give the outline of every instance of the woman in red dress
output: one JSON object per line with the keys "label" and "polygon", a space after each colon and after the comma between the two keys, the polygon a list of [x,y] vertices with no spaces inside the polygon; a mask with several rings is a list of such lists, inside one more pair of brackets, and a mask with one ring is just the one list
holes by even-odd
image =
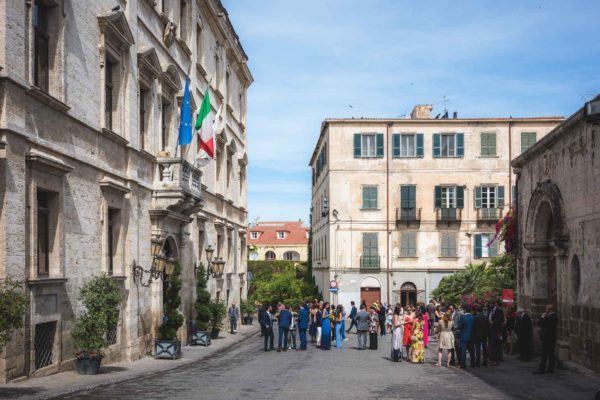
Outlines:
{"label": "woman in red dress", "polygon": [[406,350],[407,359],[411,360],[410,359],[410,351],[412,328],[413,323],[415,316],[415,312],[414,307],[408,306],[403,320],[404,326],[403,345],[405,346]]}

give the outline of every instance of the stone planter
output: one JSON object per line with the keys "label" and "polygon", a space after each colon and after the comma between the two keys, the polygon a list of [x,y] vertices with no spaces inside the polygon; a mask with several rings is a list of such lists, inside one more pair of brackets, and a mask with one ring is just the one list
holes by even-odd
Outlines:
{"label": "stone planter", "polygon": [[154,358],[159,359],[176,359],[181,357],[181,340],[168,341],[170,340],[155,340],[155,347]]}
{"label": "stone planter", "polygon": [[252,325],[253,321],[253,317],[251,316],[247,316],[243,318],[243,325]]}
{"label": "stone planter", "polygon": [[217,339],[219,337],[220,329],[221,328],[212,328],[210,336],[211,339]]}
{"label": "stone planter", "polygon": [[190,344],[193,346],[207,346],[211,344],[210,331],[202,331],[197,329],[196,321],[190,321],[189,328],[189,332]]}
{"label": "stone planter", "polygon": [[94,375],[99,373],[102,357],[100,356],[78,356],[75,361],[75,367],[76,371],[80,374],[89,375]]}

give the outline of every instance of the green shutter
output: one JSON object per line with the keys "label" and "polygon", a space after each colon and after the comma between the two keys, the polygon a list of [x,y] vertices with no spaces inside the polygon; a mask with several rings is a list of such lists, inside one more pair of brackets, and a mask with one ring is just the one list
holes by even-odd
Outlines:
{"label": "green shutter", "polygon": [[401,236],[401,256],[408,256],[409,250],[408,235],[410,234],[406,233],[403,233]]}
{"label": "green shutter", "polygon": [[437,134],[433,134],[433,157],[436,158],[441,156],[441,137],[439,133],[435,133]]}
{"label": "green shutter", "polygon": [[378,191],[378,187],[376,186],[370,188],[371,194],[371,208],[375,209],[378,208],[378,203],[377,199]]}
{"label": "green shutter", "polygon": [[464,156],[464,134],[462,133],[457,133],[456,136],[456,154],[459,158]]}
{"label": "green shutter", "polygon": [[488,136],[488,148],[489,156],[496,156],[496,134],[494,133],[490,133]]}
{"label": "green shutter", "polygon": [[456,257],[457,253],[457,249],[456,236],[452,234],[448,234],[448,248],[449,256],[454,257]]}
{"label": "green shutter", "polygon": [[434,194],[435,202],[435,208],[441,208],[442,206],[442,190],[441,186],[435,186]]}
{"label": "green shutter", "polygon": [[475,258],[481,258],[482,256],[482,235],[480,234],[476,234],[475,237]]}
{"label": "green shutter", "polygon": [[376,151],[377,149],[376,155],[378,158],[382,158],[384,155],[384,135],[380,133],[376,135]]}
{"label": "green shutter", "polygon": [[487,141],[488,143],[487,134],[485,133],[481,133],[480,136],[481,148],[480,153],[481,151],[481,156],[488,156],[488,146]]}
{"label": "green shutter", "polygon": [[362,188],[362,208],[364,209],[368,208],[368,204],[369,200],[368,195],[368,187],[364,186]]}
{"label": "green shutter", "polygon": [[482,204],[482,190],[481,186],[476,186],[474,192],[474,198],[475,208],[481,208]]}
{"label": "green shutter", "polygon": [[416,234],[414,233],[408,233],[408,255],[412,257],[416,256]]}
{"label": "green shutter", "polygon": [[449,252],[448,239],[449,235],[447,234],[441,234],[441,256],[443,257],[447,257],[449,256]]}
{"label": "green shutter", "polygon": [[518,197],[517,188],[516,184],[515,186],[514,184],[512,187],[512,204],[516,206]]}
{"label": "green shutter", "polygon": [[[498,251],[498,240],[495,240],[492,245],[488,247],[488,253],[490,257],[494,257],[497,255]],[[490,241],[493,237],[493,235],[489,235],[489,239]]]}
{"label": "green shutter", "polygon": [[393,134],[393,157],[400,157],[400,134]]}
{"label": "green shutter", "polygon": [[496,207],[499,208],[504,207],[505,200],[503,199],[505,198],[504,193],[504,186],[497,186],[496,189]]}
{"label": "green shutter", "polygon": [[409,186],[409,203],[408,208],[416,208],[416,186],[412,185],[414,186]]}
{"label": "green shutter", "polygon": [[424,134],[419,132],[416,136],[416,156],[419,157],[423,157],[424,155]]}
{"label": "green shutter", "polygon": [[354,133],[354,158],[360,158],[361,156],[361,134],[356,133],[355,135]]}
{"label": "green shutter", "polygon": [[456,207],[461,209],[464,208],[464,187],[462,186],[457,186],[456,189]]}
{"label": "green shutter", "polygon": [[409,201],[409,186],[401,186],[401,208],[410,208]]}

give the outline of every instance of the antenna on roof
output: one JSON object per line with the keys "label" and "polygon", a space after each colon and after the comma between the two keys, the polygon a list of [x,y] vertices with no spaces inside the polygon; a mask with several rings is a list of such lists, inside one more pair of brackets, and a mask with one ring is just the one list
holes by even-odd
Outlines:
{"label": "antenna on roof", "polygon": [[444,103],[444,114],[448,115],[447,114],[448,112],[447,108],[447,104],[449,101],[446,95],[444,95],[443,98],[442,102]]}

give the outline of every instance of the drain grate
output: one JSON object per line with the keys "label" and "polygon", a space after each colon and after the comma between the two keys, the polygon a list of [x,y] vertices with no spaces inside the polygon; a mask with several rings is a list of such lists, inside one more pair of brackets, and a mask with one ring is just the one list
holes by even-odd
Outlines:
{"label": "drain grate", "polygon": [[35,370],[48,366],[52,364],[53,360],[53,347],[56,330],[57,322],[53,322],[43,323],[35,325]]}

